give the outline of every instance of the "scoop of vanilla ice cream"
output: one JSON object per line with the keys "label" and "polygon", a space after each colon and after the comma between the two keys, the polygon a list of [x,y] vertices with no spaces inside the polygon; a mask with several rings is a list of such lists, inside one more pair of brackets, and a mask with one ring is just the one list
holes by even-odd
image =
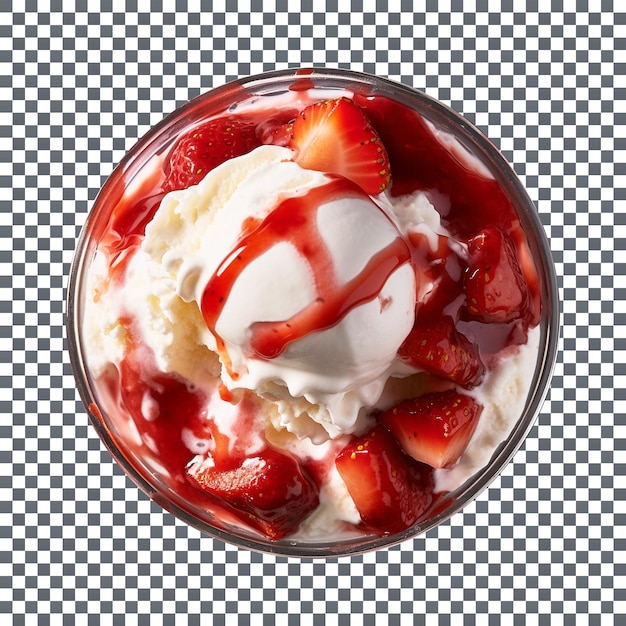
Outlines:
{"label": "scoop of vanilla ice cream", "polygon": [[[317,328],[287,343],[281,352],[268,358],[254,353],[249,344],[256,324],[288,321],[319,301],[322,288],[312,262],[288,236],[269,244],[237,274],[217,317],[208,346],[221,353],[223,381],[229,389],[247,388],[277,404],[280,425],[300,436],[321,440],[357,430],[362,407],[375,404],[388,378],[404,370],[396,352],[413,325],[416,293],[415,273],[409,259],[401,260],[385,274],[378,291],[358,300],[332,324]],[[163,268],[181,299],[202,308],[204,290],[211,280],[227,271],[241,248],[242,233],[271,214],[287,198],[304,198],[329,184],[334,179],[322,173],[301,168],[292,160],[292,150],[275,146],[262,146],[246,155],[230,160],[212,171],[196,186],[168,194],[147,229],[142,251]],[[325,275],[331,275],[341,288],[359,290],[359,278],[375,257],[398,242],[400,234],[392,219],[368,196],[351,188],[350,193],[331,194],[327,200],[322,196],[316,211],[315,233],[326,250]]]}

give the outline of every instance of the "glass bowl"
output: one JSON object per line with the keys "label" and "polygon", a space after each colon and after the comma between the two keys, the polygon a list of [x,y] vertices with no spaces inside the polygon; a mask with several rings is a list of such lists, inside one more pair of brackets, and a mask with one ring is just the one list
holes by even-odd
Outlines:
{"label": "glass bowl", "polygon": [[[240,547],[278,555],[302,557],[335,557],[356,554],[397,544],[432,529],[448,519],[477,497],[501,472],[521,445],[530,430],[546,396],[556,356],[559,320],[558,295],[554,268],[547,239],[535,208],[515,173],[495,146],[476,128],[459,114],[418,90],[372,75],[334,69],[313,68],[275,71],[235,81],[198,96],[169,115],[147,133],[120,162],[107,180],[95,201],[78,241],[68,286],[67,323],[69,351],[78,389],[93,426],[116,462],[147,495],[166,510],[206,534]],[[278,97],[291,91],[318,90],[321,99],[348,90],[363,99],[381,95],[416,111],[447,137],[454,136],[458,145],[475,156],[499,183],[517,212],[537,271],[541,306],[537,362],[524,408],[509,434],[483,468],[457,488],[443,495],[428,516],[403,532],[387,536],[367,535],[334,541],[268,540],[231,518],[225,520],[219,507],[212,511],[203,510],[187,500],[172,483],[159,474],[158,464],[146,462],[129,440],[132,436],[120,425],[103,400],[103,390],[90,372],[90,355],[82,332],[88,274],[98,243],[102,239],[126,187],[141,184],[143,173],[155,155],[165,154],[179,135],[206,117],[234,108],[247,99]]]}

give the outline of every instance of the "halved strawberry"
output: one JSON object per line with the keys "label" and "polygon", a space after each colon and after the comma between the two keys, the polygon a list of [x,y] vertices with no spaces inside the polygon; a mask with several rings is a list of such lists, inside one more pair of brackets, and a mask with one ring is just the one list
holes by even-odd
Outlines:
{"label": "halved strawberry", "polygon": [[516,254],[514,245],[510,237],[497,228],[486,228],[468,241],[468,249],[470,257],[464,280],[467,296],[467,311],[471,317],[487,323],[503,323],[522,318],[526,314],[529,297],[529,288],[526,282]]}
{"label": "halved strawberry", "polygon": [[342,175],[356,183],[369,195],[376,195],[384,191],[391,179],[387,151],[363,110],[351,100],[345,97],[313,103],[301,111],[293,123],[293,134],[290,146],[296,150],[295,161],[303,168]]}
{"label": "halved strawberry", "polygon": [[435,392],[404,401],[385,411],[379,421],[391,431],[404,451],[413,458],[434,468],[441,468],[453,466],[458,462],[475,430],[483,407],[471,397],[451,390]]}
{"label": "halved strawberry", "polygon": [[427,320],[423,322],[418,318],[413,328],[399,349],[398,354],[405,361],[427,372],[450,380],[465,388],[470,388],[480,383],[485,372],[485,367],[479,353],[477,345],[471,341],[456,328],[454,321],[450,316],[445,315],[435,320]]}
{"label": "halved strawberry", "polygon": [[166,192],[186,188],[200,182],[208,172],[227,160],[249,152],[261,143],[257,137],[255,123],[235,115],[229,115],[204,122],[181,136],[172,149],[165,167],[166,179],[163,187]]}
{"label": "halved strawberry", "polygon": [[372,431],[361,437],[354,438],[336,457],[336,466],[359,512],[364,526],[373,531],[382,534],[391,534],[400,532],[410,527],[424,515],[432,504],[434,484],[431,468],[415,461],[403,452],[389,431],[379,424]]}
{"label": "halved strawberry", "polygon": [[288,455],[268,447],[248,457],[243,457],[235,461],[231,460],[224,464],[210,455],[195,458],[187,467],[187,478],[193,485],[226,502],[239,512],[243,519],[272,539],[279,539],[297,530],[301,522],[319,505],[319,496],[317,486],[297,461]]}

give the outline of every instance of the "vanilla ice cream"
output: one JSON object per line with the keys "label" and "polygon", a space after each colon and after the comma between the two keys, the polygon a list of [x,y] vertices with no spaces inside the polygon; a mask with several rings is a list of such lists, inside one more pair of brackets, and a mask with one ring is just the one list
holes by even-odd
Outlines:
{"label": "vanilla ice cream", "polygon": [[[167,195],[148,227],[142,248],[156,266],[163,266],[168,281],[183,301],[219,313],[207,322],[213,336],[207,346],[219,353],[222,363],[222,380],[230,390],[246,388],[278,403],[283,425],[299,435],[317,438],[354,432],[362,406],[374,405],[388,377],[406,370],[397,357],[397,350],[413,325],[416,293],[415,276],[409,253],[394,222],[372,199],[350,183],[299,167],[286,147],[262,146],[211,171],[199,185]],[[208,306],[202,306],[210,288],[220,291],[219,282],[230,281],[225,295],[220,292]],[[295,402],[314,421],[296,418],[292,407]],[[289,213],[290,227],[285,229],[277,212]],[[263,242],[264,228],[278,231]],[[288,335],[275,346],[271,343],[277,335]]]}

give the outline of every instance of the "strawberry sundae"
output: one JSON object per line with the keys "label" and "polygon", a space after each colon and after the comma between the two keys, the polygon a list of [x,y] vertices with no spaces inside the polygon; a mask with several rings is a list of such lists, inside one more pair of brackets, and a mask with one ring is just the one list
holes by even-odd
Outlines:
{"label": "strawberry sundae", "polygon": [[517,210],[489,166],[453,135],[406,104],[387,95],[345,88],[319,89],[305,77],[288,89],[256,96],[242,88],[224,105],[194,106],[161,136],[158,150],[146,140],[140,168],[131,159],[120,165],[116,188],[102,193],[98,218],[92,226],[80,326],[84,359],[94,392],[92,416],[157,502],[170,501],[203,526],[267,541],[310,542],[401,534],[433,517],[457,489],[486,465],[522,415],[537,363],[541,311],[539,278]]}

